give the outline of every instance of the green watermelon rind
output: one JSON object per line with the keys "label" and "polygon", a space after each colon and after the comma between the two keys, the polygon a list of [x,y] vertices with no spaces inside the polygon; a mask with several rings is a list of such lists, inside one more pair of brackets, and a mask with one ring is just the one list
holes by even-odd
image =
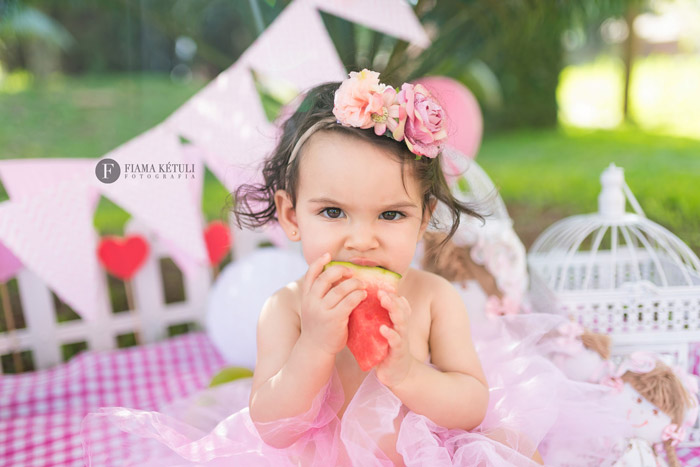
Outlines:
{"label": "green watermelon rind", "polygon": [[364,266],[355,264],[350,262],[338,261],[331,261],[323,268],[325,269],[334,265],[340,265],[356,271],[359,273],[359,278],[374,279],[378,279],[391,282],[398,282],[402,277],[400,274],[378,266]]}

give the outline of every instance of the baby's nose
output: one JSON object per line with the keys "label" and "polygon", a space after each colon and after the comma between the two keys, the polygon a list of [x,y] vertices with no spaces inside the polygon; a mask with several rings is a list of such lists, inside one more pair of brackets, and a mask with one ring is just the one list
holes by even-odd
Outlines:
{"label": "baby's nose", "polygon": [[368,225],[364,223],[352,226],[347,235],[345,245],[346,249],[361,251],[365,251],[378,247],[378,242],[374,230]]}

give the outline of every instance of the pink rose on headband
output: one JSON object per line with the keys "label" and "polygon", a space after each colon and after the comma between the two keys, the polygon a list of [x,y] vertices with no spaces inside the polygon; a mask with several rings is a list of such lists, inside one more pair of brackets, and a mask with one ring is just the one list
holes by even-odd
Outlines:
{"label": "pink rose on headband", "polygon": [[393,134],[394,138],[400,141],[405,137],[407,146],[412,153],[432,158],[437,157],[447,136],[444,119],[444,112],[442,108],[435,100],[431,98],[429,92],[421,84],[415,85],[404,83],[397,97],[399,105],[405,108],[405,119],[400,119],[397,127]]}
{"label": "pink rose on headband", "polygon": [[345,125],[367,129],[376,125],[371,114],[381,114],[384,106],[384,100],[381,94],[385,87],[379,83],[379,72],[364,69],[360,72],[350,72],[350,78],[345,80],[335,93],[333,113],[337,119]]}

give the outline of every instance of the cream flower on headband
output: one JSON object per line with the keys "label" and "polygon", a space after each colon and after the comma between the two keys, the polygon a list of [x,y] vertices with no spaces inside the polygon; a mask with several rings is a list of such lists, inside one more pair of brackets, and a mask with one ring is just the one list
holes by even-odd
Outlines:
{"label": "cream flower on headband", "polygon": [[382,112],[383,101],[381,97],[382,86],[379,81],[379,73],[364,69],[360,72],[350,72],[350,78],[344,81],[336,92],[334,99],[334,115],[345,125],[366,129],[375,125],[371,115]]}
{"label": "cream flower on headband", "polygon": [[422,85],[403,84],[400,91],[379,82],[379,73],[365,69],[360,72],[350,72],[349,78],[344,81],[335,93],[333,113],[340,124],[365,129],[373,128],[376,135],[386,135],[398,141],[405,141],[410,151],[418,157],[425,156],[433,159],[439,154],[447,137],[443,109]]}

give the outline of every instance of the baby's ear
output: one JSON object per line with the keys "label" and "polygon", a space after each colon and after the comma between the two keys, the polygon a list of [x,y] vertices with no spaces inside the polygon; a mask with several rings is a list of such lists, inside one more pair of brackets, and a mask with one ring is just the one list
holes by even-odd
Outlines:
{"label": "baby's ear", "polygon": [[292,241],[300,241],[300,235],[295,208],[290,195],[284,190],[276,190],[274,197],[278,220],[287,237]]}

